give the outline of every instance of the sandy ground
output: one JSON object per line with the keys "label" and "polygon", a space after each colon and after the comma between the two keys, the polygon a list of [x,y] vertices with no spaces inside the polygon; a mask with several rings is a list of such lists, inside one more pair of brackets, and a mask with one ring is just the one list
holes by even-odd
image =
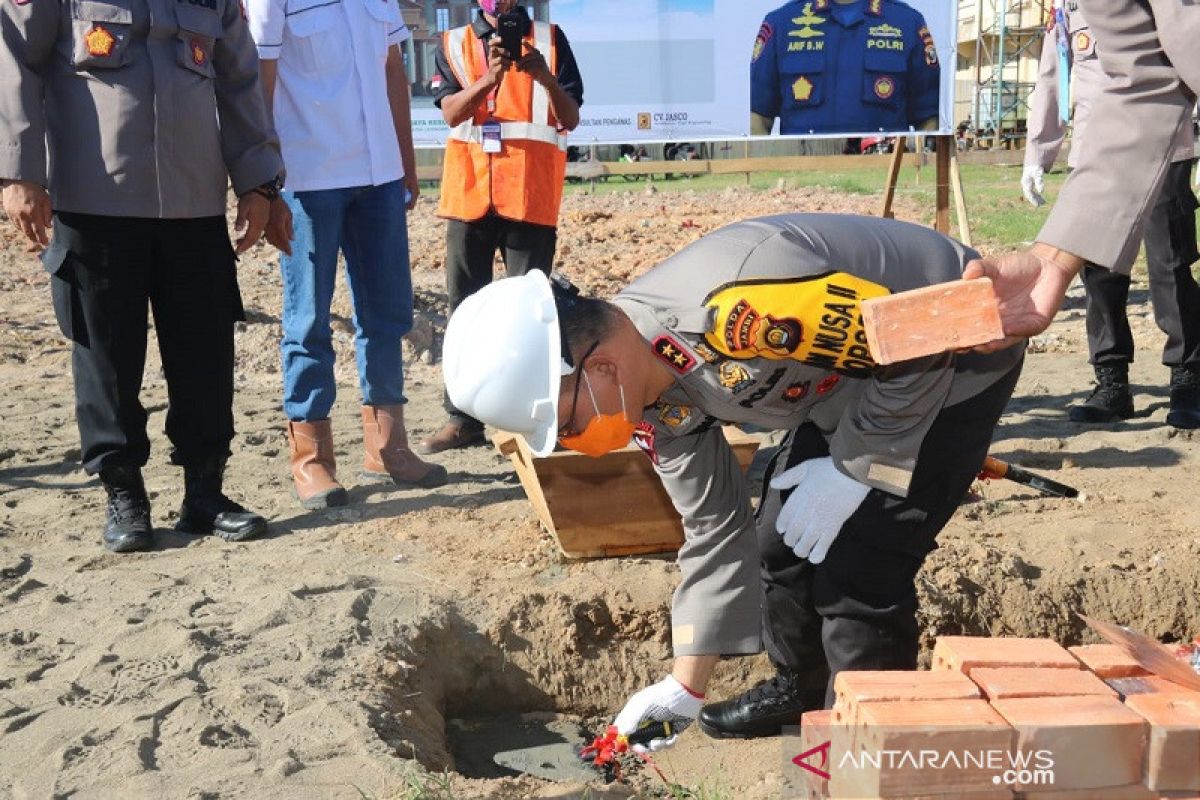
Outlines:
{"label": "sandy ground", "polygon": [[[236,545],[170,532],[181,496],[180,473],[165,462],[165,389],[155,352],[147,367],[144,392],[155,449],[146,472],[160,534],[154,553],[117,557],[99,547],[104,492],[79,470],[68,350],[56,327],[41,266],[10,237],[0,269],[0,646],[0,798],[125,798],[596,797],[662,793],[662,782],[644,773],[632,787],[583,788],[523,778],[466,779],[453,771],[488,763],[487,738],[462,734],[522,714],[556,712],[591,724],[617,710],[628,693],[661,676],[668,664],[668,602],[677,575],[670,557],[567,562],[537,523],[506,461],[488,447],[446,455],[453,483],[436,491],[400,491],[355,477],[361,452],[347,297],[339,288],[335,337],[343,395],[334,414],[343,477],[351,488],[351,506],[326,513],[303,512],[292,499],[279,397],[279,295],[276,259],[262,247],[242,262],[240,277],[249,317],[238,332],[237,437],[227,479],[233,493],[273,521],[267,540]],[[1090,386],[1078,289],[1049,333],[1035,341],[1016,395],[996,434],[995,453],[1081,488],[1079,501],[1044,499],[1014,484],[991,483],[953,519],[920,579],[927,646],[935,633],[1047,634],[1070,644],[1088,638],[1071,613],[1078,610],[1123,622],[1165,639],[1200,633],[1200,505],[1195,502],[1197,451],[1192,435],[1165,428],[1166,375],[1143,282],[1130,309],[1140,349],[1133,372],[1140,415],[1124,424],[1083,429],[1067,422],[1064,409]],[[560,268],[593,291],[607,292],[701,234],[737,217],[788,210],[873,211],[876,200],[813,190],[655,194],[639,191],[566,199],[559,251]],[[748,798],[777,796],[785,751],[779,741],[716,742],[693,730],[657,761],[669,779],[696,790]],[[424,199],[411,223],[420,320],[408,355],[409,422],[416,437],[441,424],[439,371],[421,352],[434,346],[443,308],[441,227]],[[767,672],[761,658],[726,661],[710,696],[726,697]],[[901,203],[899,217],[920,216]]]}

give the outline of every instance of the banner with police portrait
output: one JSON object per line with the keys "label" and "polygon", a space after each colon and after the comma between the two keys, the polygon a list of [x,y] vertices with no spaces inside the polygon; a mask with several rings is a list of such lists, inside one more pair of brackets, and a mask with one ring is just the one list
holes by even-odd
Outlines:
{"label": "banner with police portrait", "polygon": [[[748,136],[862,136],[920,131],[952,132],[957,1],[951,0],[654,0],[553,0],[536,4],[537,17],[560,25],[570,42],[583,77],[585,99],[579,127],[570,135],[575,145],[738,138]],[[443,144],[447,132],[439,111],[417,101],[413,112],[417,144]]]}

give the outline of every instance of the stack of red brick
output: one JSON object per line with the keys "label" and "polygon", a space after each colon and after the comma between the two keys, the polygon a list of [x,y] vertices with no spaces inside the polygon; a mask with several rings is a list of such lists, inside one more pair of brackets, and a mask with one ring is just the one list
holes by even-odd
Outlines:
{"label": "stack of red brick", "polygon": [[933,800],[1149,800],[1153,798],[1200,798],[1200,694],[1149,674],[1114,645],[1087,645],[1066,649],[1047,639],[963,637],[950,636],[937,640],[931,671],[841,673],[835,682],[836,702],[832,710],[809,712],[802,717],[800,746],[804,763],[830,775],[827,780],[805,768],[799,796],[813,798],[929,798]]}

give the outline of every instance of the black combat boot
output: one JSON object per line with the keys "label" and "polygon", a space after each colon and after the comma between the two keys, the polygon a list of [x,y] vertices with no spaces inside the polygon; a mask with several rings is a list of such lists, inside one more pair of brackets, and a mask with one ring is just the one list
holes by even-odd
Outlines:
{"label": "black combat boot", "polygon": [[1200,428],[1200,366],[1188,365],[1171,367],[1170,402],[1167,423],[1173,427],[1183,429],[1193,429]]}
{"label": "black combat boot", "polygon": [[110,466],[100,469],[99,477],[108,495],[106,526],[103,535],[104,546],[111,551],[119,553],[150,550],[153,546],[153,535],[150,504],[140,471],[136,468],[121,466]]}
{"label": "black combat boot", "polygon": [[1082,403],[1069,407],[1069,419],[1074,422],[1091,423],[1109,423],[1133,417],[1134,412],[1128,379],[1128,365],[1123,362],[1100,363],[1094,366],[1097,384],[1088,398]]}
{"label": "black combat boot", "polygon": [[781,672],[774,677],[762,682],[736,698],[704,706],[698,717],[698,725],[704,733],[714,738],[754,738],[780,735],[784,726],[799,726],[802,712],[824,708],[825,686],[818,689],[800,689],[797,677],[791,673]]}
{"label": "black combat boot", "polygon": [[185,467],[185,495],[175,529],[181,532],[200,535],[212,533],[228,541],[243,541],[263,535],[267,528],[266,520],[225,496],[222,492],[222,483],[225,459],[212,459],[204,463]]}

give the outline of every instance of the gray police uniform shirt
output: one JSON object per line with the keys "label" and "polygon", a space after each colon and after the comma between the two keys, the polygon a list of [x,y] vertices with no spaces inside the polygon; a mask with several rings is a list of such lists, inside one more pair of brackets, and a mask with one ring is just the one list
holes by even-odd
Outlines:
{"label": "gray police uniform shirt", "polygon": [[[1067,64],[1070,71],[1069,99],[1072,121],[1072,139],[1067,165],[1073,169],[1081,162],[1092,145],[1091,122],[1093,109],[1110,80],[1102,68],[1095,35],[1088,23],[1078,0],[1055,0],[1062,3],[1063,15],[1066,22]],[[1061,67],[1057,49],[1058,30],[1052,23],[1043,38],[1038,78],[1031,96],[1024,164],[1050,170],[1057,158],[1066,133],[1066,123],[1062,121],[1059,108],[1060,98],[1059,71]],[[1174,142],[1173,162],[1194,158],[1194,139],[1190,126],[1180,126]],[[1110,265],[1118,271],[1128,274],[1132,267],[1131,263]]]}
{"label": "gray police uniform shirt", "polygon": [[1200,2],[1173,0],[1086,0],[1087,18],[1099,44],[1099,59],[1105,73],[1113,78],[1096,100],[1087,150],[1064,185],[1036,240],[1070,252],[1093,264],[1109,268],[1134,262],[1141,241],[1144,225],[1174,152],[1173,142],[1183,127],[1190,129],[1192,112],[1200,86]]}
{"label": "gray police uniform shirt", "polygon": [[931,229],[892,220],[848,215],[792,214],[746,220],[708,234],[639,278],[614,299],[677,380],[644,415],[634,439],[649,454],[683,522],[686,539],[678,557],[683,577],[673,600],[673,642],[676,655],[758,652],[760,648],[761,592],[754,518],[743,475],[721,431],[721,423],[745,424],[787,431],[811,421],[826,435],[836,467],[856,480],[889,493],[905,496],[923,439],[941,409],[976,396],[1011,370],[1022,359],[1021,345],[992,354],[946,354],[879,368],[871,361],[861,323],[860,303],[867,298],[957,279],[975,252]]}
{"label": "gray police uniform shirt", "polygon": [[6,0],[0,4],[3,43],[0,60],[0,178],[23,180],[49,187],[54,210],[112,216],[150,218],[192,218],[224,215],[228,173],[236,193],[244,193],[281,173],[283,164],[261,93],[256,52],[238,0]]}

